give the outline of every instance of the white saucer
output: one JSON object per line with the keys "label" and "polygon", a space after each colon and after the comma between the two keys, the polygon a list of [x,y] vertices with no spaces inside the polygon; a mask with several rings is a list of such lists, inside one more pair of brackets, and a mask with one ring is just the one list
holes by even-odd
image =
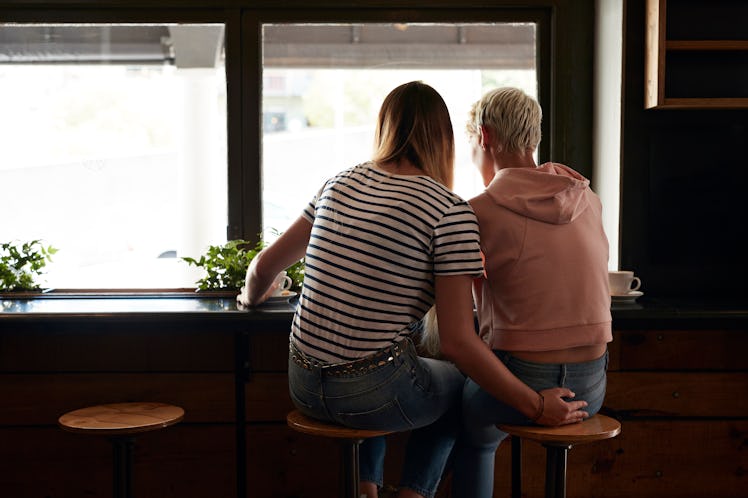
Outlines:
{"label": "white saucer", "polygon": [[263,304],[266,303],[270,304],[283,303],[296,296],[298,293],[290,291],[285,291],[282,295],[269,297]]}
{"label": "white saucer", "polygon": [[630,291],[629,293],[623,294],[618,295],[618,294],[611,295],[612,302],[617,303],[633,303],[639,297],[643,295],[643,292],[639,291]]}

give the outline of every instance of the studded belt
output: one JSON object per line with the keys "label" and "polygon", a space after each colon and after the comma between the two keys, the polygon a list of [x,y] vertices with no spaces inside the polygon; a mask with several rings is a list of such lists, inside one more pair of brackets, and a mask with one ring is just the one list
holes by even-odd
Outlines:
{"label": "studded belt", "polygon": [[322,362],[307,355],[301,351],[294,345],[292,340],[289,343],[289,359],[302,368],[309,370],[320,370],[324,375],[338,377],[358,376],[368,373],[393,361],[404,353],[411,342],[409,339],[404,339],[384,349],[362,358],[343,363],[330,364]]}

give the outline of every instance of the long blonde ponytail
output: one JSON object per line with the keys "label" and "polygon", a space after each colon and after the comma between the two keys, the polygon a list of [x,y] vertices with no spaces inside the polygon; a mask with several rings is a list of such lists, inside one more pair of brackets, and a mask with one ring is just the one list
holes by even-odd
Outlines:
{"label": "long blonde ponytail", "polygon": [[436,307],[432,306],[422,320],[423,326],[420,344],[421,348],[428,356],[436,358],[441,357],[438,324],[436,311]]}

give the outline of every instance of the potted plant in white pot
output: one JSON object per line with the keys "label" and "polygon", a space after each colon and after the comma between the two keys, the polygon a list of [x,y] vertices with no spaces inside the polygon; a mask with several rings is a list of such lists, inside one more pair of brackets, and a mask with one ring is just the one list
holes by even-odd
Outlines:
{"label": "potted plant in white pot", "polygon": [[[205,271],[205,275],[196,282],[198,291],[215,291],[237,293],[244,284],[247,268],[252,260],[266,244],[261,240],[253,246],[247,240],[238,239],[229,241],[223,245],[212,245],[197,259],[190,257],[180,258],[191,265],[201,268]],[[298,292],[301,288],[304,274],[304,261],[300,260],[289,267],[286,271],[292,282],[290,290]]]}

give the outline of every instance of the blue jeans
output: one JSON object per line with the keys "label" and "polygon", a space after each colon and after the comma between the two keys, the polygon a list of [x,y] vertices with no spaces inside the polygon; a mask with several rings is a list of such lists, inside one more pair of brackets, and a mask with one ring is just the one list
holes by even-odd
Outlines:
{"label": "blue jeans", "polygon": [[[515,409],[498,400],[483,390],[469,378],[464,388],[462,405],[463,429],[456,446],[452,490],[452,498],[490,498],[493,492],[495,451],[500,443],[508,435],[496,428],[496,423],[531,425],[531,421]],[[585,410],[591,415],[597,413],[602,405],[605,394],[608,353],[593,361],[569,364],[542,364],[520,360],[507,352],[493,351],[514,375],[536,391],[556,387],[567,387],[575,393],[575,400],[585,400],[589,404]]]}
{"label": "blue jeans", "polygon": [[[434,496],[449,456],[453,449],[460,430],[459,416],[461,393],[466,379],[452,363],[417,356],[413,343],[407,339],[404,352],[393,360],[364,374],[345,376],[328,376],[319,368],[304,368],[289,360],[289,387],[292,400],[298,409],[307,416],[336,423],[353,428],[398,431],[412,431],[408,441],[400,486],[409,488],[429,498]],[[360,447],[360,479],[382,485],[386,441],[384,437],[367,439]]]}

